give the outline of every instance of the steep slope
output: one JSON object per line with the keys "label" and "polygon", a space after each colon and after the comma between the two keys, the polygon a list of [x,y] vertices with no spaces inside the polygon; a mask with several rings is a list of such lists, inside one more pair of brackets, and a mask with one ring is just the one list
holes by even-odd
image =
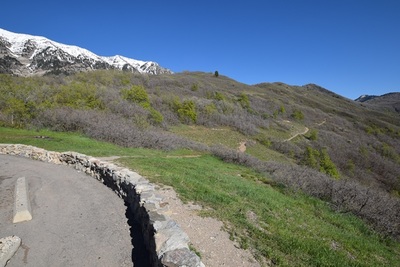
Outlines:
{"label": "steep slope", "polygon": [[56,42],[43,37],[24,34],[19,34],[0,29],[0,73],[6,73],[24,76],[35,75],[41,75],[51,73],[55,74],[62,73],[70,74],[75,72],[102,69],[117,69],[134,72],[153,74],[172,73],[168,69],[161,67],[158,63],[150,61],[142,61],[128,58],[121,56],[104,57],[96,55],[88,50],[75,46],[67,45]]}
{"label": "steep slope", "polygon": [[[396,113],[382,112],[338,95],[314,84],[293,86],[282,83],[265,83],[252,86],[240,83],[222,75],[215,77],[212,73],[188,72],[164,75],[149,75],[144,79],[140,74],[113,70],[85,72],[69,76],[19,77],[0,74],[0,125],[19,127],[27,126],[65,131],[77,131],[91,137],[127,147],[140,147],[170,150],[184,148],[194,151],[206,151],[224,160],[250,166],[263,173],[270,173],[276,181],[303,190],[307,193],[333,202],[335,207],[346,212],[352,212],[365,219],[384,232],[400,238],[400,229],[398,223],[400,211],[396,203],[400,194],[400,122]],[[269,180],[262,181],[268,184]]]}

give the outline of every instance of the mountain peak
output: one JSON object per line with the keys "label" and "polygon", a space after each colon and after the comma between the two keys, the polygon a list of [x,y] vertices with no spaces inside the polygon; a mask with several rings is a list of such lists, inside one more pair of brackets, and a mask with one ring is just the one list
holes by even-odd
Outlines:
{"label": "mountain peak", "polygon": [[6,73],[24,76],[37,75],[52,73],[64,73],[68,74],[81,71],[87,71],[99,69],[118,69],[127,71],[151,74],[173,73],[170,70],[162,67],[157,63],[152,61],[144,61],[133,59],[118,55],[109,57],[105,57],[97,55],[86,49],[77,46],[62,44],[41,36],[35,36],[27,34],[14,33],[0,28],[0,73]]}

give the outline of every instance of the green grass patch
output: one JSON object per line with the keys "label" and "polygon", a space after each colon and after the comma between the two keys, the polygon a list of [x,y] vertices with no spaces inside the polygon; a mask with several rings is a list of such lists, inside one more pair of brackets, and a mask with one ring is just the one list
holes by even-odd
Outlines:
{"label": "green grass patch", "polygon": [[[75,133],[58,133],[47,131],[31,131],[0,128],[0,143],[19,143],[32,145],[55,151],[75,151],[94,156],[128,156],[120,159],[120,163],[138,172],[155,183],[173,186],[184,201],[193,201],[206,207],[200,214],[210,216],[223,221],[232,238],[236,240],[242,248],[251,248],[257,258],[268,258],[273,263],[282,266],[397,266],[400,261],[400,244],[389,239],[385,239],[375,233],[359,219],[352,215],[333,212],[327,203],[320,200],[274,186],[272,180],[246,167],[225,163],[210,155],[190,150],[180,150],[167,152],[145,149],[124,148],[107,143],[96,141]],[[35,138],[38,136],[46,136],[49,138]]]}
{"label": "green grass patch", "polygon": [[239,147],[240,142],[246,141],[249,138],[244,135],[227,127],[209,128],[202,126],[197,126],[179,125],[181,126],[176,126],[171,129],[171,132],[195,141],[203,143],[209,145],[221,145],[225,146],[229,148],[236,149]]}
{"label": "green grass patch", "polygon": [[396,265],[400,259],[399,250],[400,244],[383,239],[370,230],[363,222],[354,216],[341,214],[331,211],[328,204],[316,199],[296,193],[287,192],[269,185],[269,180],[257,173],[247,168],[231,164],[224,163],[210,155],[204,155],[198,158],[168,158],[166,154],[162,153],[156,157],[148,158],[121,158],[121,163],[141,173],[153,182],[173,186],[184,201],[194,201],[206,207],[202,214],[206,216],[211,216],[223,221],[231,235],[243,248],[251,248],[255,250],[257,257],[265,257],[282,266],[387,266]]}
{"label": "green grass patch", "polygon": [[291,132],[280,127],[275,125],[270,127],[269,128],[260,130],[260,135],[267,137],[265,138],[270,138],[271,140],[282,141],[291,137]]}
{"label": "green grass patch", "polygon": [[172,132],[179,135],[195,141],[209,145],[222,145],[229,148],[234,149],[238,149],[241,142],[246,142],[246,153],[255,157],[259,159],[267,161],[272,160],[283,162],[291,162],[287,157],[280,153],[271,149],[270,149],[249,137],[227,127],[212,128],[208,128],[203,126],[197,126],[179,125],[181,126],[176,126],[171,129]]}
{"label": "green grass patch", "polygon": [[282,154],[274,150],[267,148],[266,146],[257,142],[254,144],[247,145],[246,153],[255,157],[261,160],[268,161],[272,160],[273,161],[281,162],[286,163],[290,163],[292,162],[289,158]]}
{"label": "green grass patch", "polygon": [[53,151],[61,152],[70,151],[74,151],[94,156],[132,155],[132,149],[123,148],[106,142],[97,141],[76,133],[56,132],[45,130],[41,130],[37,131],[31,130],[16,129],[0,127],[0,143],[15,144],[22,144],[31,145]]}

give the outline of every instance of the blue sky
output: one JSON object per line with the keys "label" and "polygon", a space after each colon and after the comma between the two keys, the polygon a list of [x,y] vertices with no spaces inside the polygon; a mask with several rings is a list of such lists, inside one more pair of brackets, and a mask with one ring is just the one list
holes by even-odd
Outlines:
{"label": "blue sky", "polygon": [[121,55],[141,60],[153,60],[175,72],[192,71],[218,72],[246,84],[278,81],[293,85],[317,84],[346,97],[353,99],[363,94],[379,95],[400,90],[400,1],[396,0],[248,0],[244,1],[208,0],[201,1],[167,0],[140,1],[136,0],[91,1],[61,0],[48,1],[40,0],[24,0],[18,1],[4,0],[1,4],[0,28],[15,32],[44,36],[58,42],[80,46],[102,56]]}

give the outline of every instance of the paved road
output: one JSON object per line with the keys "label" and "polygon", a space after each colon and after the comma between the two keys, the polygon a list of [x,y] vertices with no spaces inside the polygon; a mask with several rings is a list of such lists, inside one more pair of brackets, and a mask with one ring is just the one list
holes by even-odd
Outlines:
{"label": "paved road", "polygon": [[[22,245],[6,267],[30,266],[132,266],[132,253],[133,249],[125,206],[123,201],[108,188],[96,180],[69,167],[51,164],[13,156],[0,155],[0,238],[15,234],[22,239]],[[12,224],[15,182],[19,177],[26,177],[29,189],[33,219],[30,221]]]}

